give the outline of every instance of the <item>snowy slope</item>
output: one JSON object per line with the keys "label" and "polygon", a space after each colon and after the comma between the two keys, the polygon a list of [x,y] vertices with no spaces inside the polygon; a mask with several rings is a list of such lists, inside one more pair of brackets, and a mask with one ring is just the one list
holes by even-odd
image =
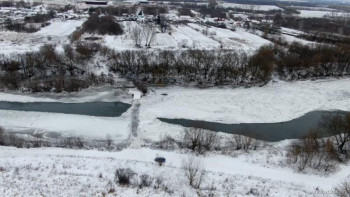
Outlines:
{"label": "snowy slope", "polygon": [[[318,196],[317,191],[330,191],[348,176],[350,166],[343,166],[339,172],[328,177],[300,174],[289,169],[278,169],[259,166],[245,161],[240,157],[236,158],[228,156],[211,155],[197,158],[201,159],[203,167],[207,170],[207,175],[200,191],[190,188],[181,168],[181,161],[187,158],[186,154],[141,148],[142,149],[125,149],[119,152],[101,152],[93,150],[74,150],[54,148],[20,149],[0,146],[0,166],[3,170],[0,174],[0,191],[7,196],[40,196],[44,194],[48,196],[101,196],[108,193],[111,187],[116,190],[108,195],[129,196],[196,196],[199,191],[203,195],[207,194],[208,188],[213,187],[214,196],[244,196],[248,195],[269,196]],[[121,187],[115,184],[113,175],[115,170],[122,167],[129,167],[139,175],[146,174],[154,178],[163,177],[162,187],[158,189],[152,187],[139,189],[135,186],[127,187]],[[168,160],[163,167],[157,166],[153,160],[156,156],[163,156]],[[166,193],[164,187],[168,188]]]}

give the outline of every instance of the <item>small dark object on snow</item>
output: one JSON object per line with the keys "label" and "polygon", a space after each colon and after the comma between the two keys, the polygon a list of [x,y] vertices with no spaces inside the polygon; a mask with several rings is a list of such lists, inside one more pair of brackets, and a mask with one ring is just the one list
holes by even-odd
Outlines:
{"label": "small dark object on snow", "polygon": [[159,165],[159,166],[163,166],[161,165],[167,160],[165,158],[161,157],[156,157],[155,160]]}

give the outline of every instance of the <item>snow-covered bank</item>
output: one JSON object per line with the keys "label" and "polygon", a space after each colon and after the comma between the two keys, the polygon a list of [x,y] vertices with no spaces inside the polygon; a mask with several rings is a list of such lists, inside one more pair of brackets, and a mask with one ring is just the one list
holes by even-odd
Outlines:
{"label": "snow-covered bank", "polygon": [[108,87],[99,87],[95,88],[93,87],[83,90],[79,92],[65,93],[28,93],[14,92],[8,93],[0,92],[0,101],[21,102],[25,103],[26,102],[53,102],[72,103],[95,102],[116,102],[118,101],[127,103],[131,103],[132,99],[131,93],[127,90],[123,90],[122,88],[118,88],[112,86]]}
{"label": "snow-covered bank", "polygon": [[25,112],[6,110],[0,110],[0,125],[10,130],[15,131],[25,128],[35,130],[39,132],[59,132],[64,135],[73,136],[78,136],[90,138],[90,137],[104,139],[109,135],[118,142],[121,142],[128,139],[129,133],[129,115],[125,114],[120,117],[115,117],[111,118],[107,117],[101,117],[77,115],[53,113],[31,112]]}
{"label": "snow-covered bank", "polygon": [[[173,152],[169,152],[144,148],[138,149],[126,149],[120,152],[103,152],[92,150],[76,150],[52,148],[26,149],[20,149],[0,146],[0,166],[3,170],[0,174],[0,193],[7,195],[24,195],[37,196],[42,194],[60,196],[102,196],[102,192],[107,194],[110,187],[116,188],[115,194],[119,196],[185,196],[195,196],[197,191],[189,187],[181,167],[182,160],[188,155]],[[349,175],[349,166],[343,167],[337,174],[327,177],[321,177],[313,175],[305,175],[294,172],[290,169],[280,169],[264,167],[244,161],[241,157],[234,158],[227,156],[210,155],[201,159],[205,168],[208,172],[203,186],[213,186],[215,196],[239,196],[252,195],[252,191],[256,192],[255,195],[284,196],[316,196],[318,191],[330,191]],[[172,193],[167,193],[158,189],[150,188],[139,189],[130,187],[118,187],[113,181],[115,168],[129,167],[140,175],[147,174],[153,177],[163,176],[165,184]],[[153,160],[157,155],[164,156],[167,160],[164,167],[158,167]]]}
{"label": "snow-covered bank", "polygon": [[[11,131],[30,130],[40,132],[59,132],[64,135],[73,136],[80,136],[90,138],[101,138],[105,139],[108,134],[117,142],[125,141],[129,137],[130,109],[119,117],[100,117],[79,115],[52,113],[38,112],[30,112],[6,110],[0,110],[0,125]],[[61,93],[59,94],[47,93],[27,94],[23,95],[18,93],[16,94],[0,93],[0,101],[25,102],[53,102],[72,103],[95,102],[115,102],[119,101],[127,103],[131,103],[132,99],[132,95],[126,90],[117,89],[112,87],[105,87],[103,88],[91,88],[75,93]]]}
{"label": "snow-covered bank", "polygon": [[221,88],[200,89],[179,87],[155,88],[154,91],[142,99],[140,114],[140,127],[145,138],[155,138],[165,133],[174,135],[178,134],[182,131],[182,127],[167,124],[157,120],[158,117],[171,118],[179,118],[195,120],[200,120],[223,123],[264,123],[281,122],[291,120],[301,116],[311,111],[320,110],[339,110],[350,111],[350,79],[346,78],[344,79],[331,79],[311,81],[286,82],[280,81],[276,82],[272,82],[263,87],[241,88],[232,89],[227,87]]}

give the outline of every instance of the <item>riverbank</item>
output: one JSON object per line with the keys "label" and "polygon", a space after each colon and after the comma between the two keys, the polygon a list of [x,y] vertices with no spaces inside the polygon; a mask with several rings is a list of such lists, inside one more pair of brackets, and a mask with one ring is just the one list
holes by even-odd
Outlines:
{"label": "riverbank", "polygon": [[179,135],[183,131],[183,127],[162,122],[156,118],[180,119],[184,119],[205,121],[230,124],[243,123],[271,123],[288,121],[302,116],[309,112],[316,111],[332,111],[337,110],[350,111],[350,78],[333,79],[310,81],[287,82],[281,81],[271,82],[263,87],[241,88],[232,89],[227,87],[221,88],[200,89],[179,87],[156,88],[141,100],[140,117],[140,125],[142,137],[150,140],[159,138],[160,134],[175,136]]}
{"label": "riverbank", "polygon": [[[141,147],[143,140],[150,141],[156,141],[166,134],[175,137],[182,136],[183,127],[162,122],[157,118],[167,118],[172,119],[177,118],[230,124],[241,123],[270,123],[288,121],[300,117],[309,112],[320,110],[337,110],[350,111],[350,78],[333,79],[310,81],[287,82],[281,81],[271,82],[263,87],[241,88],[232,89],[228,87],[201,89],[190,87],[174,87],[150,88],[149,93],[137,101],[140,103],[137,141]],[[0,125],[6,127],[17,127],[23,129],[46,130],[58,132],[62,131],[73,135],[104,138],[111,133],[116,141],[123,141],[129,133],[131,120],[130,109],[121,116],[116,118],[89,117],[81,115],[69,115],[52,113],[32,112],[24,112],[0,110]],[[61,102],[65,103],[98,102],[112,102],[119,101],[127,103],[132,103],[132,96],[125,90],[108,87],[92,88],[77,93],[49,94],[14,94],[0,93],[0,101],[35,102]]]}

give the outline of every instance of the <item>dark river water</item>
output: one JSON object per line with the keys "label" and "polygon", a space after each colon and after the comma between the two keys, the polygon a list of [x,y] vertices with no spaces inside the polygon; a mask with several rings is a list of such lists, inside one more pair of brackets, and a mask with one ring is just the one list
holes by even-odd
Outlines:
{"label": "dark river water", "polygon": [[[228,133],[240,134],[253,137],[259,139],[267,141],[274,142],[283,140],[288,139],[295,139],[300,138],[306,134],[311,129],[317,128],[319,124],[322,120],[323,116],[329,114],[337,114],[335,113],[345,114],[345,112],[335,111],[331,112],[327,111],[315,111],[307,113],[303,116],[289,121],[277,123],[251,123],[231,124],[227,124],[212,122],[192,120],[182,119],[173,119],[159,118],[161,121],[172,124],[180,125],[186,127],[192,127],[206,129],[214,131],[218,131]],[[320,137],[324,137],[328,136],[327,133],[320,131]]]}
{"label": "dark river water", "polygon": [[118,117],[129,109],[131,105],[126,103],[118,102],[98,102],[76,103],[70,103],[48,102],[36,102],[28,103],[12,102],[8,102],[0,101],[0,109],[3,110],[32,111],[30,112],[49,112],[54,113],[75,114],[92,116],[111,117]]}

